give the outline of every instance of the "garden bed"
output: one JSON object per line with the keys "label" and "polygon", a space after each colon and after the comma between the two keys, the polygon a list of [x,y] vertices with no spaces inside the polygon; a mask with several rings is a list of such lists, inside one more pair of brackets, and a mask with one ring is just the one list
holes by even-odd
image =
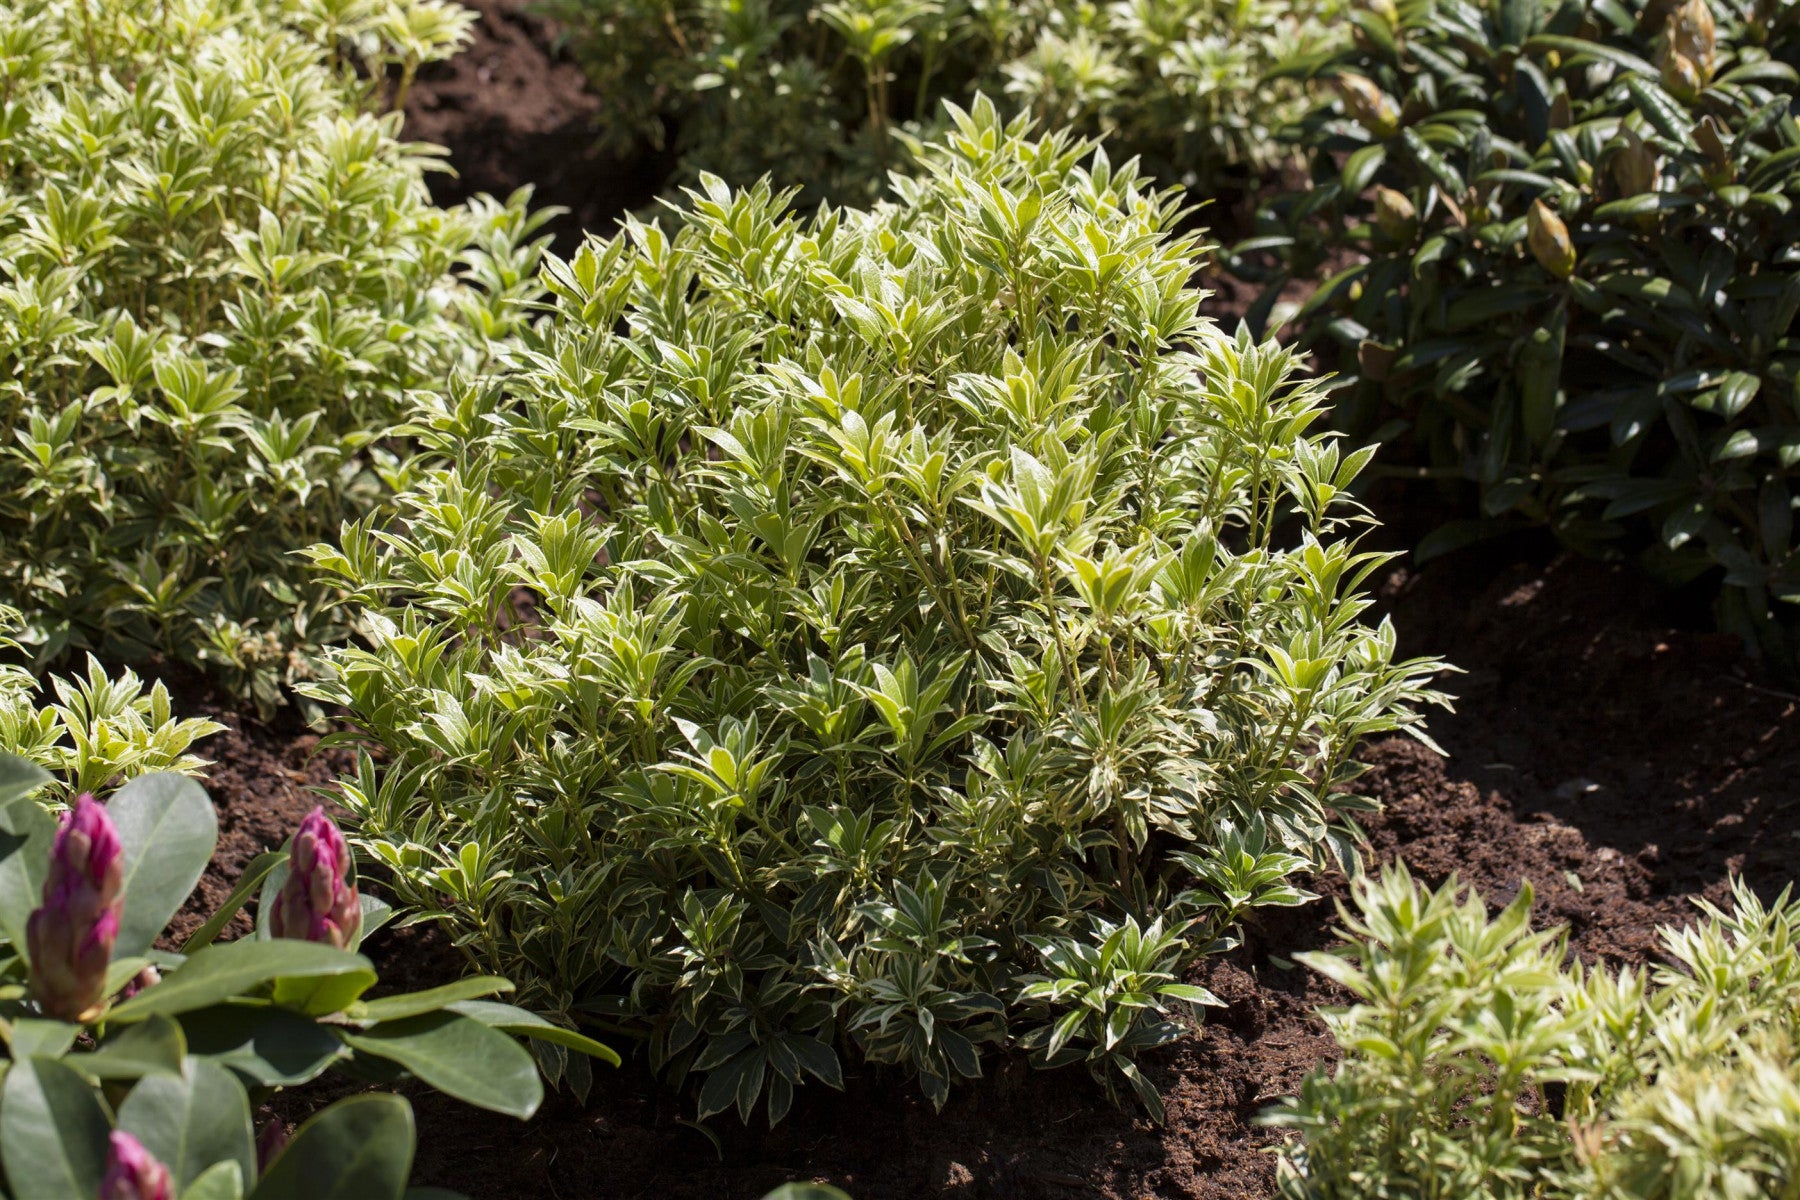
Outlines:
{"label": "garden bed", "polygon": [[[1444,655],[1467,673],[1446,680],[1459,705],[1430,724],[1448,759],[1400,737],[1369,746],[1367,788],[1385,807],[1367,826],[1377,859],[1401,858],[1431,884],[1455,874],[1500,904],[1528,877],[1538,891],[1538,921],[1568,923],[1577,955],[1638,964],[1656,957],[1655,926],[1685,919],[1698,895],[1721,901],[1733,871],[1770,896],[1788,879],[1800,844],[1800,699],[1761,679],[1730,637],[1700,632],[1705,618],[1653,593],[1635,574],[1522,542],[1465,551],[1417,570],[1402,561],[1385,572],[1378,592],[1408,654]],[[773,1132],[722,1117],[696,1128],[689,1102],[653,1082],[640,1057],[601,1077],[590,1105],[556,1100],[529,1126],[475,1113],[432,1093],[413,1092],[422,1128],[417,1182],[453,1187],[472,1196],[751,1198],[794,1177],[830,1180],[862,1200],[913,1197],[1265,1197],[1272,1186],[1276,1135],[1253,1122],[1335,1050],[1312,1008],[1334,999],[1331,987],[1286,956],[1330,944],[1342,880],[1314,881],[1326,899],[1249,928],[1242,949],[1204,964],[1193,978],[1227,1001],[1199,1036],[1151,1057],[1146,1066],[1169,1104],[1166,1127],[1112,1107],[1079,1070],[1037,1075],[1015,1061],[956,1093],[939,1115],[901,1078],[855,1070],[842,1094],[812,1086]],[[409,105],[408,136],[449,146],[458,174],[434,184],[443,200],[535,182],[538,202],[572,210],[554,226],[559,250],[655,194],[662,171],[653,159],[616,163],[593,153],[591,131],[605,105],[553,51],[554,32],[502,0],[475,0],[482,17],[471,50],[422,76]],[[222,829],[219,857],[201,892],[205,910],[222,897],[245,862],[289,831],[345,760],[316,753],[316,734],[199,705],[233,727],[204,745]],[[461,966],[441,935],[420,929],[382,935],[370,946],[391,986],[441,982]],[[1393,529],[1417,532],[1419,508],[1394,506]],[[1228,321],[1243,299],[1223,297],[1213,315]]]}
{"label": "garden bed", "polygon": [[[1377,859],[1401,858],[1432,884],[1454,873],[1498,903],[1512,898],[1522,877],[1537,888],[1539,921],[1569,923],[1580,956],[1638,963],[1656,957],[1655,925],[1687,919],[1695,895],[1722,901],[1733,870],[1770,895],[1789,878],[1800,841],[1800,700],[1759,681],[1729,638],[1693,630],[1631,573],[1523,545],[1502,558],[1470,551],[1416,570],[1392,567],[1380,589],[1409,653],[1450,654],[1467,673],[1448,680],[1459,705],[1430,724],[1449,759],[1399,737],[1369,747],[1367,789],[1386,806],[1368,825]],[[480,1114],[424,1091],[413,1094],[422,1126],[419,1182],[453,1186],[480,1200],[524,1195],[751,1199],[791,1177],[829,1179],[863,1200],[932,1196],[1261,1198],[1271,1190],[1274,1133],[1255,1126],[1255,1116],[1334,1052],[1312,1006],[1333,1000],[1332,988],[1285,956],[1331,943],[1341,879],[1314,881],[1326,899],[1249,930],[1243,950],[1205,964],[1193,978],[1227,1001],[1199,1037],[1152,1057],[1148,1067],[1169,1102],[1166,1128],[1113,1108],[1079,1070],[1040,1075],[1016,1064],[956,1093],[940,1116],[903,1079],[853,1072],[842,1095],[817,1087],[803,1090],[790,1117],[772,1132],[722,1116],[697,1129],[682,1098],[657,1087],[639,1060],[601,1076],[587,1108],[556,1100],[529,1126]],[[214,891],[317,801],[306,788],[327,781],[338,764],[314,754],[315,735],[217,712],[236,728],[205,745],[223,831]],[[391,986],[441,982],[459,968],[453,951],[429,931],[382,935],[370,946]]]}

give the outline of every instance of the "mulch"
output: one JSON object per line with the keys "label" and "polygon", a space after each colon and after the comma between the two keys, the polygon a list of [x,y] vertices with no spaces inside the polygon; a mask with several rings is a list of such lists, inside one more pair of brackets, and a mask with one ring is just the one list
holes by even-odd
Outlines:
{"label": "mulch", "polygon": [[[1638,965],[1657,957],[1657,925],[1691,919],[1695,897],[1724,902],[1734,872],[1770,897],[1794,876],[1800,841],[1800,698],[1765,679],[1732,639],[1706,631],[1705,615],[1655,591],[1627,568],[1574,558],[1529,538],[1462,551],[1417,569],[1402,558],[1378,579],[1378,607],[1395,621],[1405,653],[1443,655],[1464,670],[1444,681],[1459,703],[1429,726],[1449,757],[1397,736],[1367,746],[1364,789],[1385,807],[1366,823],[1375,862],[1401,860],[1431,884],[1455,876],[1500,906],[1529,878],[1540,923],[1567,923],[1580,958]],[[626,1066],[600,1075],[588,1105],[555,1096],[529,1125],[487,1115],[414,1090],[421,1131],[415,1182],[453,1188],[480,1200],[546,1197],[564,1200],[751,1200],[790,1178],[832,1181],[862,1200],[950,1197],[1239,1200],[1271,1193],[1277,1136],[1255,1117],[1336,1053],[1313,1008],[1339,999],[1327,983],[1291,961],[1294,952],[1331,945],[1343,879],[1314,880],[1323,901],[1255,921],[1238,951],[1200,964],[1192,977],[1227,1001],[1197,1036],[1151,1056],[1145,1066],[1167,1098],[1167,1125],[1113,1107],[1080,1070],[1043,1074],[1003,1061],[936,1112],[905,1081],[878,1070],[851,1071],[842,1094],[811,1086],[774,1131],[723,1117],[692,1125],[692,1098],[662,1089],[625,1043]],[[640,162],[628,170],[592,154],[592,121],[601,108],[554,46],[554,32],[506,0],[473,0],[482,17],[473,50],[422,78],[409,105],[409,136],[451,146],[461,176],[436,182],[445,198],[537,180],[539,201],[568,205],[577,215],[557,229],[562,243],[655,193],[657,173]],[[204,745],[224,836],[200,908],[221,900],[248,859],[283,840],[347,759],[315,753],[317,736],[291,723],[270,725],[211,706],[232,728]],[[458,969],[442,934],[428,927],[378,934],[368,948],[388,978],[417,987]],[[1389,545],[1421,522],[1417,501],[1389,501]],[[283,1106],[291,1120],[319,1095],[308,1090]]]}

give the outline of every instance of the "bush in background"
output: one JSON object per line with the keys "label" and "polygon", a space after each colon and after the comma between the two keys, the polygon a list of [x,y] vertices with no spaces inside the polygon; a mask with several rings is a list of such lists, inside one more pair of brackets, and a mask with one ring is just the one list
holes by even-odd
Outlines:
{"label": "bush in background", "polygon": [[902,1065],[937,1103],[996,1046],[1023,1046],[1043,1065],[1082,1062],[1161,1110],[1134,1057],[1177,1035],[1205,994],[1180,979],[1254,905],[1299,903],[1294,873],[1354,854],[1353,748],[1367,733],[1415,726],[1435,662],[1394,662],[1392,628],[1365,624],[1360,583],[1381,559],[1354,548],[1362,514],[1344,492],[1367,459],[1310,430],[1321,404],[1286,350],[1222,335],[1198,315],[1197,240],[1171,234],[1179,202],[1066,135],[1034,139],[981,101],[884,205],[797,218],[765,183],[739,192],[709,178],[668,230],[639,223],[545,270],[557,306],[505,386],[465,387],[421,405],[412,425],[454,467],[423,477],[402,497],[403,525],[355,524],[313,557],[358,599],[367,647],[332,652],[333,678],[310,688],[386,751],[344,782],[344,802],[405,903],[442,918],[472,957],[514,975],[548,1011],[618,1020],[648,1035],[657,1066],[699,1080],[699,1111],[783,1114],[805,1076],[837,1084],[843,1056]]}
{"label": "bush in background", "polygon": [[1522,524],[1545,524],[1584,551],[1634,554],[1664,580],[1720,579],[1720,622],[1791,665],[1800,606],[1800,547],[1794,527],[1800,452],[1800,356],[1793,341],[1800,302],[1800,124],[1792,107],[1800,53],[1800,9],[1761,0],[1438,0],[1385,0],[1353,13],[1354,35],[1314,69],[1338,89],[1304,121],[1297,136],[1313,160],[1314,186],[1272,203],[1257,238],[1236,250],[1241,270],[1272,251],[1278,267],[1258,316],[1267,317],[1285,280],[1330,275],[1295,316],[1302,346],[1331,348],[1343,381],[1338,410],[1344,427],[1374,439],[1400,438],[1406,462],[1440,478],[1471,480],[1479,497],[1425,549],[1440,550]]}
{"label": "bush in background", "polygon": [[409,390],[487,368],[534,291],[535,253],[522,197],[446,210],[431,205],[420,180],[433,159],[396,139],[399,117],[368,112],[378,90],[357,80],[446,55],[458,45],[469,14],[438,0],[172,0],[154,5],[116,0],[21,0],[0,11],[0,416],[12,434],[0,464],[0,600],[24,614],[21,636],[39,667],[85,647],[114,662],[156,655],[201,665],[268,708],[305,669],[295,648],[332,636],[328,597],[309,584],[292,552],[378,505],[414,468],[389,436]]}
{"label": "bush in background", "polygon": [[1352,993],[1355,1005],[1325,1016],[1346,1056],[1335,1071],[1315,1073],[1272,1121],[1299,1131],[1303,1139],[1284,1162],[1282,1195],[1295,1198],[1447,1197],[1602,1197],[1611,1200],[1699,1200],[1791,1197],[1800,1178],[1800,908],[1786,892],[1770,906],[1736,883],[1732,912],[1701,903],[1701,923],[1662,931],[1668,967],[1617,972],[1568,962],[1567,930],[1532,931],[1530,886],[1493,919],[1478,894],[1461,895],[1455,879],[1431,892],[1398,868],[1354,883],[1355,916],[1344,911],[1348,952],[1298,956]]}
{"label": "bush in background", "polygon": [[[48,696],[30,672],[14,663],[0,662],[0,754],[14,755],[51,775],[45,786],[60,797],[103,790],[149,772],[198,773],[208,762],[188,752],[194,743],[225,727],[206,718],[175,718],[168,690],[159,682],[146,689],[136,675],[126,670],[111,678],[90,655],[85,677],[56,677],[48,680]],[[0,606],[0,655],[18,653],[21,648],[7,634],[17,626],[17,614]]]}
{"label": "bush in background", "polygon": [[1342,0],[1116,0],[1104,4],[1061,0],[851,0],[822,4],[790,0],[546,0],[538,6],[563,24],[604,105],[601,135],[621,155],[647,144],[676,154],[676,183],[692,184],[706,171],[745,186],[768,172],[777,187],[799,186],[804,203],[868,201],[884,188],[887,169],[910,161],[920,139],[939,127],[941,99],[963,104],[980,90],[1052,127],[1106,137],[1115,158],[1141,154],[1149,171],[1164,182],[1207,185],[1274,164],[1273,130],[1297,112],[1298,89],[1286,81],[1264,82],[1272,66],[1320,39]]}

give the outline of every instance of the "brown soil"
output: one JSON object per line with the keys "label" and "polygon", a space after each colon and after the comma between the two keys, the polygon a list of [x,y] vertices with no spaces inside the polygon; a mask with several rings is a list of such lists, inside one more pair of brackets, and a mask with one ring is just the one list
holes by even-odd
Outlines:
{"label": "brown soil", "polygon": [[[1460,705],[1431,724],[1449,759],[1399,737],[1368,747],[1366,787],[1386,808],[1367,824],[1376,859],[1401,858],[1432,883],[1454,874],[1502,904],[1526,877],[1537,887],[1539,921],[1568,923],[1580,956],[1641,963],[1656,954],[1655,925],[1688,918],[1693,896],[1722,899],[1733,871],[1771,895],[1792,876],[1800,835],[1800,699],[1761,682],[1730,639],[1703,632],[1629,572],[1520,544],[1461,552],[1418,571],[1396,566],[1382,578],[1380,597],[1408,653],[1446,655],[1468,672],[1446,680]],[[717,1118],[703,1131],[688,1123],[692,1101],[659,1088],[637,1059],[601,1076],[589,1106],[554,1098],[530,1125],[485,1116],[432,1095],[414,1093],[421,1126],[417,1182],[452,1187],[480,1200],[546,1196],[566,1200],[751,1200],[790,1178],[834,1181],[862,1200],[910,1200],[915,1197],[1248,1199],[1270,1193],[1275,1136],[1253,1124],[1257,1114],[1335,1053],[1312,1009],[1335,996],[1289,956],[1330,943],[1341,879],[1317,881],[1328,900],[1257,923],[1238,952],[1200,965],[1193,977],[1227,1001],[1199,1036],[1153,1057],[1147,1066],[1169,1104],[1166,1128],[1110,1106],[1082,1073],[1036,1074],[1007,1062],[934,1113],[904,1081],[872,1072],[852,1073],[844,1093],[806,1088],[788,1119],[772,1132]],[[579,224],[604,229],[626,189],[585,148],[596,103],[513,0],[475,0],[482,17],[477,47],[421,84],[409,110],[411,135],[453,147],[465,187],[503,192],[525,178],[540,181],[539,200],[576,206]],[[215,903],[254,853],[282,841],[341,762],[313,756],[313,735],[244,720],[206,745],[224,837],[204,898]],[[440,933],[417,929],[380,935],[370,946],[391,986],[434,983],[458,968]],[[290,1119],[321,1097],[309,1090],[285,1107]]]}
{"label": "brown soil", "polygon": [[[214,762],[205,772],[205,784],[218,809],[219,839],[211,866],[182,910],[172,920],[161,943],[173,950],[222,905],[234,889],[243,870],[259,853],[282,847],[310,810],[319,804],[332,805],[325,785],[354,766],[353,756],[345,751],[318,753],[318,735],[297,729],[291,719],[276,728],[230,710],[185,679],[180,694],[199,697],[180,708],[183,715],[206,715],[228,727],[197,747],[197,752]],[[220,938],[228,940],[251,931],[250,917],[241,911],[224,929]]]}
{"label": "brown soil", "polygon": [[479,14],[471,47],[448,62],[433,64],[421,72],[407,99],[405,137],[448,148],[453,173],[434,173],[428,180],[435,201],[447,205],[484,192],[503,198],[523,183],[534,185],[534,206],[556,205],[569,211],[548,224],[558,252],[567,255],[578,247],[583,230],[609,234],[620,215],[651,202],[669,172],[669,164],[646,152],[623,161],[596,149],[601,100],[587,90],[582,70],[556,49],[556,27],[528,12],[525,0],[463,0]]}

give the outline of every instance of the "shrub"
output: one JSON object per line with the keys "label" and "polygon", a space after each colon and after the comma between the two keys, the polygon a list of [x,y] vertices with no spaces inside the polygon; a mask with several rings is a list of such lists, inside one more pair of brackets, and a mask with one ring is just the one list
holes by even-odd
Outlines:
{"label": "shrub", "polygon": [[[293,842],[294,881],[287,850],[265,854],[249,867],[236,892],[174,955],[153,945],[207,866],[216,842],[216,816],[200,785],[175,774],[148,774],[122,787],[105,806],[84,794],[58,824],[31,796],[49,777],[20,758],[0,758],[0,933],[9,1051],[0,1103],[0,1171],[18,1200],[61,1200],[98,1195],[312,1200],[402,1197],[413,1153],[412,1110],[400,1096],[368,1094],[338,1101],[309,1118],[290,1143],[279,1124],[259,1138],[252,1129],[253,1106],[279,1088],[307,1084],[334,1067],[385,1080],[414,1077],[470,1103],[525,1119],[536,1109],[543,1091],[532,1056],[512,1038],[522,1036],[617,1061],[605,1047],[489,997],[512,988],[503,978],[470,978],[431,991],[363,999],[377,979],[358,942],[391,915],[386,905],[358,893],[341,837],[320,812],[308,819]],[[302,930],[214,945],[213,938],[266,881],[264,910],[292,913],[320,895],[336,895],[361,915],[346,928]],[[137,1186],[116,1191],[122,1176]]]}
{"label": "shrub", "polygon": [[1302,900],[1290,876],[1354,845],[1351,750],[1365,733],[1415,725],[1435,662],[1393,662],[1393,630],[1364,624],[1358,586],[1380,559],[1354,548],[1361,512],[1343,492],[1366,460],[1309,431],[1321,399],[1281,348],[1223,337],[1198,312],[1195,238],[1169,234],[1178,202],[1065,134],[1034,140],[981,101],[886,204],[797,218],[765,183],[737,192],[709,178],[668,230],[637,222],[545,270],[557,307],[507,387],[462,388],[421,409],[413,423],[455,466],[418,479],[396,528],[353,525],[314,558],[359,597],[367,647],[332,652],[333,678],[312,687],[387,751],[344,783],[344,801],[404,902],[443,917],[472,956],[518,976],[549,1011],[609,1015],[647,1033],[657,1066],[702,1077],[699,1110],[783,1113],[803,1075],[836,1083],[842,1050],[906,1068],[938,1103],[990,1046],[1021,1045],[1047,1065],[1078,1061],[1156,1101],[1133,1056],[1180,1033],[1179,1018],[1207,996],[1179,978],[1251,906]]}
{"label": "shrub", "polygon": [[1300,1131],[1305,1142],[1288,1156],[1281,1195],[1292,1197],[1598,1197],[1645,1200],[1791,1196],[1800,1170],[1800,909],[1787,892],[1769,906],[1738,882],[1729,914],[1702,902],[1703,922],[1662,932],[1669,965],[1651,971],[1587,968],[1567,962],[1567,931],[1532,932],[1530,887],[1492,919],[1478,894],[1461,895],[1455,879],[1430,892],[1398,868],[1354,884],[1355,917],[1345,911],[1346,954],[1300,956],[1351,992],[1357,1003],[1326,1018],[1346,1057],[1333,1073],[1316,1072],[1273,1121]]}
{"label": "shrub", "polygon": [[[90,655],[85,678],[51,678],[48,688],[58,702],[46,705],[38,682],[22,667],[0,661],[0,754],[17,756],[53,775],[46,787],[63,796],[100,790],[149,772],[197,773],[207,761],[187,752],[194,743],[225,727],[205,718],[175,718],[167,689],[159,682],[147,690],[130,670],[111,678]],[[0,606],[0,655],[21,649],[5,634],[16,626],[16,614]]]}
{"label": "shrub", "polygon": [[1800,53],[1800,9],[1766,2],[1416,1],[1368,5],[1353,16],[1356,35],[1316,69],[1338,83],[1338,98],[1318,106],[1298,133],[1314,164],[1314,186],[1274,202],[1260,237],[1239,249],[1242,262],[1273,248],[1280,264],[1263,312],[1287,278],[1335,270],[1297,315],[1302,345],[1337,348],[1343,426],[1379,438],[1407,429],[1408,466],[1474,482],[1480,507],[1433,538],[1433,551],[1522,524],[1544,524],[1588,552],[1633,553],[1665,580],[1718,577],[1723,625],[1791,659],[1800,573],[1793,528],[1800,425],[1794,329],[1800,286],[1793,247],[1800,238],[1800,126],[1791,107]]}
{"label": "shrub", "polygon": [[887,168],[908,159],[945,98],[965,105],[977,90],[1000,96],[1049,126],[1106,136],[1116,156],[1140,153],[1154,174],[1168,182],[1207,182],[1271,164],[1272,131],[1295,110],[1298,93],[1288,82],[1262,83],[1268,68],[1319,40],[1342,0],[1123,0],[1102,4],[1053,0],[1022,4],[1001,0],[859,0],[819,4],[794,0],[697,0],[675,5],[658,0],[547,0],[539,6],[563,23],[606,108],[602,119],[610,148],[621,153],[649,144],[675,154],[678,183],[691,184],[707,171],[744,185],[769,172],[778,187],[799,186],[806,203],[867,201],[883,187]]}
{"label": "shrub", "polygon": [[429,204],[421,180],[430,156],[396,140],[399,119],[359,108],[372,95],[351,70],[360,44],[366,70],[448,54],[465,23],[437,0],[174,0],[151,7],[114,0],[21,0],[0,11],[0,415],[14,436],[0,463],[0,599],[25,614],[23,635],[39,666],[86,647],[115,662],[158,654],[203,665],[268,707],[304,669],[295,648],[330,634],[329,599],[308,585],[292,552],[376,506],[412,469],[390,434],[407,391],[483,368],[532,296],[536,254],[522,197],[444,211]]}

